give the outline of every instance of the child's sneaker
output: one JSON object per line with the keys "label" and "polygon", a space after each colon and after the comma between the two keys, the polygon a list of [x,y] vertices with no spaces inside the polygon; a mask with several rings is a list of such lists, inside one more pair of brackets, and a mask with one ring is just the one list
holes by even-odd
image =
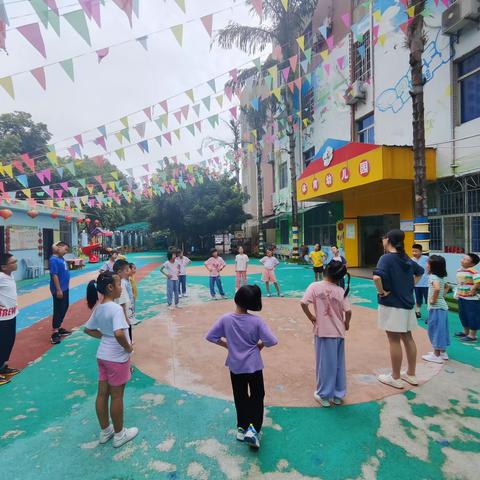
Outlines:
{"label": "child's sneaker", "polygon": [[443,364],[444,362],[444,360],[440,357],[442,356],[437,356],[432,352],[429,353],[425,355],[422,355],[422,359],[428,362],[436,363],[439,364]]}
{"label": "child's sneaker", "polygon": [[168,305],[168,309],[170,310],[174,310],[175,308],[176,307],[172,305]]}
{"label": "child's sneaker", "polygon": [[416,376],[410,375],[409,375],[404,371],[405,372],[401,372],[401,379],[411,385],[416,386],[419,384]]}
{"label": "child's sneaker", "polygon": [[449,356],[448,356],[447,352],[442,352],[444,353],[441,353],[440,357],[441,355],[441,357],[444,361],[448,361],[449,360]]}
{"label": "child's sneaker", "polygon": [[11,368],[6,364],[5,365],[0,371],[0,376],[5,376],[8,378],[9,378],[16,375],[20,373],[20,371],[19,369]]}
{"label": "child's sneaker", "polygon": [[333,402],[334,405],[338,406],[343,405],[344,401],[342,398],[334,397]]}
{"label": "child's sneaker", "polygon": [[104,444],[108,442],[109,440],[113,438],[115,433],[112,425],[110,424],[106,429],[102,430],[101,431],[99,437],[99,444]]}
{"label": "child's sneaker", "polygon": [[113,446],[114,448],[118,448],[122,446],[128,442],[134,439],[138,434],[138,428],[134,427],[130,428],[124,428],[121,432],[114,434],[113,442]]}
{"label": "child's sneaker", "polygon": [[184,298],[187,298],[188,296],[187,292],[186,294],[185,292],[183,295]]}
{"label": "child's sneaker", "polygon": [[243,442],[245,439],[245,435],[246,433],[244,428],[238,427],[237,429],[236,438],[238,441]]}
{"label": "child's sneaker", "polygon": [[465,343],[477,342],[477,338],[473,338],[469,336],[465,336],[461,338],[460,337],[460,342],[461,341]]}
{"label": "child's sneaker", "polygon": [[10,379],[4,376],[0,375],[0,386],[7,384],[10,382]]}
{"label": "child's sneaker", "polygon": [[175,308],[180,309],[182,308],[182,306],[178,304],[177,305],[176,303]]}
{"label": "child's sneaker", "polygon": [[454,336],[460,338],[465,337],[468,335],[463,332],[464,331],[461,331],[454,333]]}
{"label": "child's sneaker", "polygon": [[253,425],[251,424],[248,429],[246,433],[244,438],[244,442],[248,444],[249,446],[253,448],[258,449],[260,448],[260,443],[258,438],[258,434]]}
{"label": "child's sneaker", "polygon": [[269,292],[267,295],[267,297],[271,297],[272,296]]}
{"label": "child's sneaker", "polygon": [[72,332],[65,329],[61,327],[61,328],[58,329],[58,333],[62,336],[68,336],[72,335]]}
{"label": "child's sneaker", "polygon": [[227,299],[227,296],[225,295],[223,295],[221,296],[222,300],[223,300]]}
{"label": "child's sneaker", "polygon": [[217,300],[217,297],[215,296],[211,296],[211,300]]}
{"label": "child's sneaker", "polygon": [[54,332],[51,336],[51,344],[56,345],[61,343],[61,336],[58,332]]}
{"label": "child's sneaker", "polygon": [[179,298],[182,298],[183,296],[184,295],[180,293],[179,296]]}
{"label": "child's sneaker", "polygon": [[377,379],[382,383],[393,387],[398,389],[402,389],[404,388],[404,384],[401,379],[394,379],[391,374],[380,374],[382,375],[378,375]]}
{"label": "child's sneaker", "polygon": [[322,397],[315,392],[314,394],[314,398],[321,406],[325,408],[329,408],[331,405],[329,400],[325,398]]}

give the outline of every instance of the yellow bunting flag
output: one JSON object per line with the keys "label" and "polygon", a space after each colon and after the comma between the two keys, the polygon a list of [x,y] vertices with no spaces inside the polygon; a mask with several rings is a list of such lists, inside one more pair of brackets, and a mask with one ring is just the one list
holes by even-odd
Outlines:
{"label": "yellow bunting flag", "polygon": [[288,11],[288,7],[289,1],[287,0],[281,0],[282,2],[283,8],[284,6],[285,11]]}
{"label": "yellow bunting flag", "polygon": [[116,180],[118,180],[118,171],[113,171],[109,173],[112,175],[111,176]]}
{"label": "yellow bunting flag", "polygon": [[5,165],[3,168],[4,170],[10,178],[13,178],[13,172],[12,165]]}
{"label": "yellow bunting flag", "polygon": [[379,10],[375,10],[377,11],[373,12],[373,17],[376,23],[379,24],[381,20],[381,11]]}
{"label": "yellow bunting flag", "polygon": [[7,93],[9,94],[12,99],[15,99],[15,95],[13,83],[12,78],[10,76],[6,77],[0,78],[0,86],[4,88]]}
{"label": "yellow bunting flag", "polygon": [[56,152],[52,151],[53,152],[48,152],[46,155],[48,159],[54,166],[58,166],[58,157]]}
{"label": "yellow bunting flag", "polygon": [[115,135],[117,139],[117,141],[121,144],[123,144],[123,136],[121,132],[116,132]]}
{"label": "yellow bunting flag", "polygon": [[193,103],[195,102],[195,98],[194,96],[193,89],[190,89],[185,92],[185,93],[187,96],[191,101]]}
{"label": "yellow bunting flag", "polygon": [[269,76],[270,75],[273,80],[277,81],[278,71],[277,65],[275,65],[271,67],[268,69]]}
{"label": "yellow bunting flag", "polygon": [[186,13],[186,11],[185,0],[175,0],[176,3],[181,10],[185,13]]}
{"label": "yellow bunting flag", "polygon": [[254,145],[251,143],[250,142],[247,146],[247,149],[248,153],[253,153],[254,149]]}
{"label": "yellow bunting flag", "polygon": [[321,52],[320,51],[321,58],[322,56],[323,60],[327,60],[329,56],[329,52],[327,48],[326,50],[325,50]]}
{"label": "yellow bunting flag", "polygon": [[281,99],[281,88],[279,87],[274,89],[273,88],[272,92],[280,103]]}
{"label": "yellow bunting flag", "polygon": [[382,47],[385,45],[385,34],[381,34],[378,39],[379,43]]}
{"label": "yellow bunting flag", "polygon": [[410,18],[414,17],[415,15],[415,5],[411,6],[411,7],[407,9],[407,13]]}
{"label": "yellow bunting flag", "polygon": [[296,40],[299,47],[302,51],[302,53],[305,49],[305,38],[303,35],[299,37]]}
{"label": "yellow bunting flag", "polygon": [[171,27],[171,30],[181,48],[183,44],[183,24],[181,24]]}
{"label": "yellow bunting flag", "polygon": [[178,140],[180,140],[180,129],[176,129],[175,131],[174,129],[174,133]]}
{"label": "yellow bunting flag", "polygon": [[125,117],[120,118],[120,122],[124,125],[125,128],[128,128],[129,127],[128,116],[123,116]]}
{"label": "yellow bunting flag", "polygon": [[22,191],[27,198],[31,198],[31,190],[28,188],[24,189],[22,189]]}
{"label": "yellow bunting flag", "polygon": [[113,182],[108,182],[108,186],[113,190],[115,190],[115,182],[111,181]]}

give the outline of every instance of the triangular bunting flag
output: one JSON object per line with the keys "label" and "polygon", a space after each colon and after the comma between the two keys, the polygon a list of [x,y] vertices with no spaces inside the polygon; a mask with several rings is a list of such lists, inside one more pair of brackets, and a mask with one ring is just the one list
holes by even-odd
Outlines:
{"label": "triangular bunting flag", "polygon": [[195,101],[194,96],[193,89],[188,89],[190,90],[185,91],[185,93],[192,103],[196,102]]}
{"label": "triangular bunting flag", "polygon": [[179,24],[177,25],[170,28],[170,29],[174,36],[181,48],[183,44],[183,24]]}
{"label": "triangular bunting flag", "polygon": [[254,9],[259,17],[262,18],[263,16],[263,0],[252,0],[251,2]]}
{"label": "triangular bunting flag", "polygon": [[73,83],[75,79],[74,76],[74,72],[73,59],[67,59],[59,62],[62,68],[71,80]]}
{"label": "triangular bunting flag", "polygon": [[147,117],[151,122],[152,119],[152,107],[146,107],[143,111]]}
{"label": "triangular bunting flag", "polygon": [[113,0],[116,5],[127,15],[130,25],[131,27],[132,25],[133,2],[132,0]]}
{"label": "triangular bunting flag", "polygon": [[211,14],[201,17],[201,21],[209,36],[212,37],[213,25],[213,16],[214,15]]}
{"label": "triangular bunting flag", "polygon": [[30,0],[30,2],[29,2],[35,11],[35,12],[45,28],[47,28],[48,24],[49,9],[48,2],[49,1],[41,0]]}
{"label": "triangular bunting flag", "polygon": [[77,33],[78,33],[87,44],[91,46],[90,36],[87,23],[85,18],[85,14],[83,10],[77,10],[63,14],[63,16]]}
{"label": "triangular bunting flag", "polygon": [[210,111],[210,108],[211,100],[210,96],[208,96],[204,98],[203,97],[202,101],[208,111]]}
{"label": "triangular bunting flag", "polygon": [[46,58],[46,52],[44,43],[38,23],[30,23],[32,24],[23,25],[16,28],[38,52],[39,51],[44,58]]}
{"label": "triangular bunting flag", "polygon": [[185,13],[186,13],[186,11],[185,0],[175,0],[176,3],[181,10]]}
{"label": "triangular bunting flag", "polygon": [[281,0],[281,2],[286,12],[287,10],[288,12],[288,7],[289,1],[287,0]]}
{"label": "triangular bunting flag", "polygon": [[143,37],[138,37],[136,40],[140,43],[145,50],[148,51],[148,36],[141,36]]}
{"label": "triangular bunting flag", "polygon": [[46,91],[46,84],[45,71],[43,67],[39,67],[30,71],[30,72],[38,82],[44,91],[45,89]]}
{"label": "triangular bunting flag", "polygon": [[17,175],[16,178],[21,184],[22,186],[26,188],[29,186],[28,181],[28,176],[24,174],[20,174],[22,175]]}
{"label": "triangular bunting flag", "polygon": [[143,138],[145,135],[145,122],[141,122],[135,126],[135,129],[140,137]]}
{"label": "triangular bunting flag", "polygon": [[305,49],[305,37],[302,35],[296,39],[298,45],[301,50],[304,51]]}
{"label": "triangular bunting flag", "polygon": [[14,88],[12,78],[13,77],[10,76],[6,77],[0,78],[0,86],[5,89],[5,91],[9,94],[12,99],[16,99],[15,98]]}
{"label": "triangular bunting flag", "polygon": [[120,149],[115,150],[116,155],[118,156],[119,160],[125,160],[125,153],[124,148],[120,148]]}
{"label": "triangular bunting flag", "polygon": [[216,86],[215,79],[210,79],[212,80],[207,81],[207,83],[214,93],[216,93]]}
{"label": "triangular bunting flag", "polygon": [[223,101],[224,97],[222,93],[221,95],[216,96],[216,100],[220,108],[223,108]]}

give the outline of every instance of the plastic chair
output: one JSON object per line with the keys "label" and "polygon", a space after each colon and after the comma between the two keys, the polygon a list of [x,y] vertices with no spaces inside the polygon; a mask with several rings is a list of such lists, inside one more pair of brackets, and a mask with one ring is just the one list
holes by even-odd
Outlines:
{"label": "plastic chair", "polygon": [[38,278],[41,274],[41,268],[39,265],[35,265],[32,260],[27,258],[28,259],[24,259],[25,264],[26,278]]}

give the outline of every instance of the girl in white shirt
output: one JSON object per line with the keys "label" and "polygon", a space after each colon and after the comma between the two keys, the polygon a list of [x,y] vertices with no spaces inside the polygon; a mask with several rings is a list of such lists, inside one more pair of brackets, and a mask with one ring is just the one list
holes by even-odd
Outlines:
{"label": "girl in white shirt", "polygon": [[247,285],[247,270],[249,258],[245,253],[244,255],[244,250],[241,245],[238,249],[238,254],[235,259],[236,281],[236,291],[242,286]]}
{"label": "girl in white shirt", "polygon": [[[97,351],[97,359],[99,374],[98,391],[96,401],[96,410],[101,429],[99,440],[100,445],[106,443],[113,437],[113,447],[118,448],[136,437],[139,431],[136,427],[124,428],[123,421],[123,399],[125,387],[131,376],[130,365],[130,356],[133,351],[129,333],[129,326],[126,320],[122,307],[113,301],[122,294],[120,277],[112,272],[104,272],[99,275],[96,282],[92,279],[87,288],[87,301],[89,308],[94,310],[84,329],[85,333],[101,341]],[[110,401],[110,411],[113,427],[110,423],[109,414],[109,399]],[[99,302],[98,293],[103,294],[103,299]]]}

